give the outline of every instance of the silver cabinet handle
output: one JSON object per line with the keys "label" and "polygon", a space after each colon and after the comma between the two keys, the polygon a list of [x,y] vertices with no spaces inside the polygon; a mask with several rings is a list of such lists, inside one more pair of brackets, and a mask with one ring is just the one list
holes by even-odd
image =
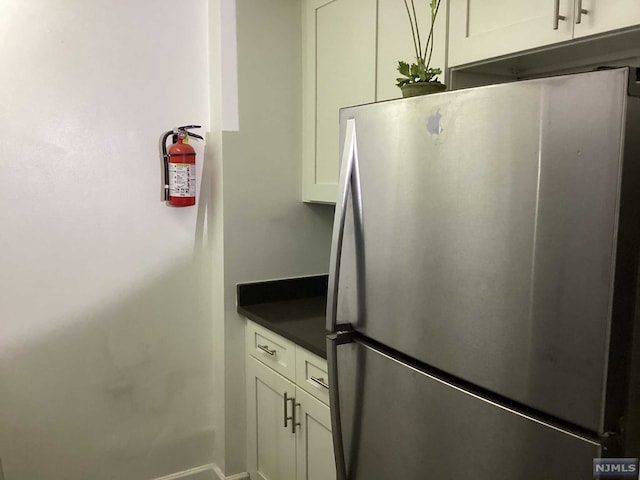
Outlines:
{"label": "silver cabinet handle", "polygon": [[300,427],[301,426],[300,419],[296,420],[296,411],[301,407],[301,403],[295,403],[295,399],[292,399],[293,412],[292,431],[293,434],[296,434],[296,427]]}
{"label": "silver cabinet handle", "polygon": [[553,23],[553,29],[556,30],[559,28],[559,21],[562,20],[566,20],[566,17],[562,15],[561,16],[559,12],[560,8],[560,0],[555,0],[554,8]]}
{"label": "silver cabinet handle", "polygon": [[580,24],[582,20],[582,14],[586,15],[588,14],[588,10],[583,8],[582,5],[582,0],[577,0],[576,5],[576,19],[575,24]]}
{"label": "silver cabinet handle", "polygon": [[329,388],[329,386],[324,379],[325,378],[314,377],[316,376],[311,376],[310,379],[312,381],[324,388],[328,390]]}
{"label": "silver cabinet handle", "polygon": [[[300,426],[300,422],[296,422],[295,416],[296,418],[296,407],[299,407],[301,405],[295,403],[295,397],[288,397],[288,395],[285,391],[284,396],[284,427],[286,428],[288,425],[288,421],[291,420],[291,431],[294,435],[296,432],[296,426]],[[292,413],[290,417],[288,414],[288,410],[287,405],[290,400],[292,407]]]}
{"label": "silver cabinet handle", "polygon": [[270,349],[269,350],[268,345],[261,345],[259,344],[258,343],[257,348],[271,356],[275,356],[276,352],[276,350],[274,349]]}
{"label": "silver cabinet handle", "polygon": [[288,424],[289,417],[288,416],[287,408],[288,400],[289,400],[286,392],[285,391],[283,399],[284,397],[284,427],[286,428]]}

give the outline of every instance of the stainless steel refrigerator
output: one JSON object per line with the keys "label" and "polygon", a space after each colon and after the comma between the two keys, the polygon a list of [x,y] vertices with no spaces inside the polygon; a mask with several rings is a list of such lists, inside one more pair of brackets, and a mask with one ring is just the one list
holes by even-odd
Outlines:
{"label": "stainless steel refrigerator", "polygon": [[333,235],[327,312],[328,348],[333,436],[339,480],[451,479],[460,480],[583,480],[592,478],[593,458],[640,457],[640,326],[638,320],[638,269],[640,238],[640,91],[636,69],[622,68],[469,89],[341,109],[341,169]]}

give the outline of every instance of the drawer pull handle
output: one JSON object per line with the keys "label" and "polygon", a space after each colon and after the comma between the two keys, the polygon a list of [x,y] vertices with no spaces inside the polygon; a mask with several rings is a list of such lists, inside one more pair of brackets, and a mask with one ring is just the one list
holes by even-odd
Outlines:
{"label": "drawer pull handle", "polygon": [[269,350],[268,345],[261,345],[259,344],[258,343],[257,348],[271,356],[275,356],[276,354],[276,350],[274,349],[270,349]]}
{"label": "drawer pull handle", "polygon": [[329,390],[329,386],[324,379],[325,378],[320,378],[313,376],[311,376],[310,379],[312,381],[324,388],[328,390]]}

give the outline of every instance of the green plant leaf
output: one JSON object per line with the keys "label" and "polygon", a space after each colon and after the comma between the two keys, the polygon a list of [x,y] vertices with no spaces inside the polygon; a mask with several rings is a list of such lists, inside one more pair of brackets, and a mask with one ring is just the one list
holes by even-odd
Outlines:
{"label": "green plant leaf", "polygon": [[411,76],[409,64],[403,61],[399,61],[399,63],[397,69],[399,73],[408,77],[410,77]]}
{"label": "green plant leaf", "polygon": [[[398,86],[420,82],[438,81],[436,77],[438,74],[442,73],[440,69],[435,69],[429,68],[432,56],[435,41],[434,34],[435,19],[438,14],[442,0],[425,0],[426,6],[428,6],[430,17],[430,22],[427,40],[424,46],[424,51],[421,51],[419,26],[415,14],[414,0],[404,0],[404,4],[409,20],[413,43],[416,55],[416,63],[411,63],[400,61],[397,68],[398,72],[406,78],[396,78]],[[413,17],[411,13],[413,10]]]}

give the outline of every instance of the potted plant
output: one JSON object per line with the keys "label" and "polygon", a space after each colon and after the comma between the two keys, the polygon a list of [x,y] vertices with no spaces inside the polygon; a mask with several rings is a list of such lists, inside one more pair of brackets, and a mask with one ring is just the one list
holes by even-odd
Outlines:
{"label": "potted plant", "polygon": [[410,9],[407,0],[404,1],[410,25],[416,58],[416,63],[408,63],[400,60],[397,69],[403,77],[397,78],[397,85],[402,91],[403,97],[408,97],[438,92],[442,91],[446,89],[446,85],[442,84],[436,76],[442,73],[441,68],[432,68],[430,64],[432,56],[434,43],[434,27],[441,0],[429,0],[430,14],[430,29],[428,37],[423,50],[415,8],[414,0],[410,0],[411,6]]}

